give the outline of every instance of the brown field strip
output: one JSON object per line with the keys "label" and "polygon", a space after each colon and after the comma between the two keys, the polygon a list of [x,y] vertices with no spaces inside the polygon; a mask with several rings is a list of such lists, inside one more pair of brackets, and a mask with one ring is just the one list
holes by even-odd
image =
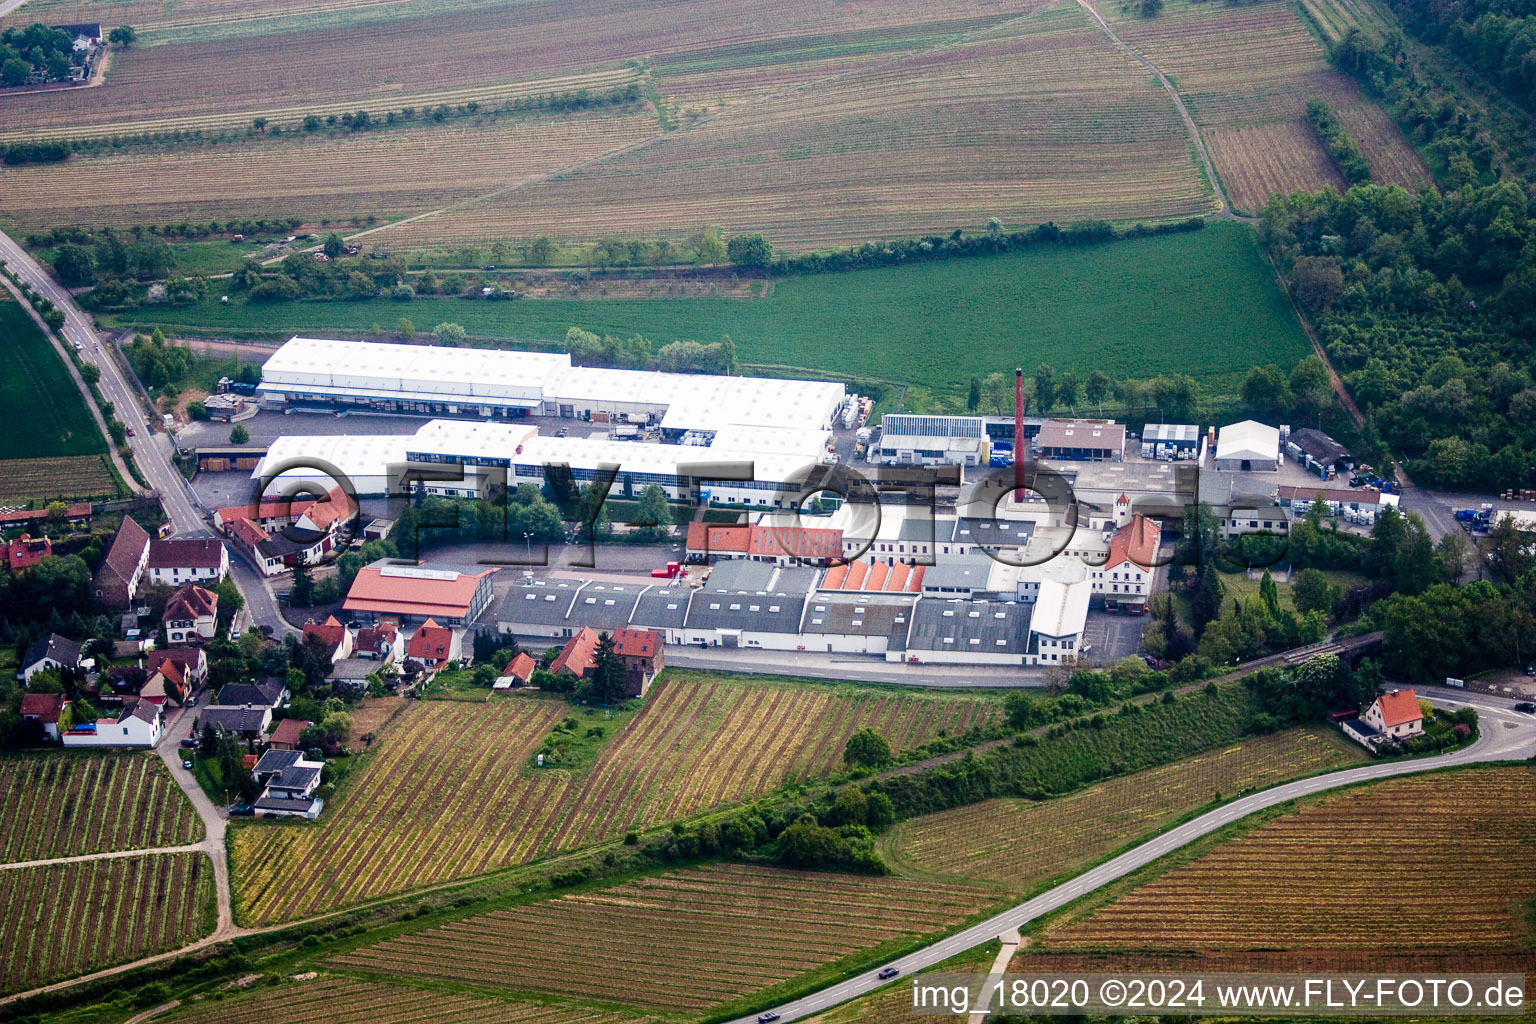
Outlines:
{"label": "brown field strip", "polygon": [[668,677],[650,691],[643,708],[608,744],[592,766],[580,773],[524,767],[547,733],[571,709],[561,701],[516,698],[485,703],[427,702],[408,709],[391,725],[376,752],[316,825],[243,824],[234,829],[233,854],[240,905],[253,924],[282,920],[392,892],[461,877],[620,837],[629,828],[654,826],[716,806],[753,799],[794,779],[813,778],[838,768],[846,738],[872,718],[877,702],[891,700],[890,728],[913,744],[997,718],[1001,705],[973,698],[918,695],[870,696],[818,687],[719,682],[692,675]]}
{"label": "brown field strip", "polygon": [[0,864],[154,847],[187,845],[201,841],[205,833],[191,804],[169,776],[161,760],[153,754],[73,752],[0,756],[0,820],[7,826],[0,833]]}
{"label": "brown field strip", "polygon": [[589,1007],[481,998],[440,990],[326,976],[309,981],[260,987],[249,993],[225,998],[192,1000],[155,1019],[166,1024],[283,1024],[548,1024],[617,1024],[641,1019],[593,1010]]}
{"label": "brown field strip", "polygon": [[1049,926],[1037,946],[1046,952],[1169,951],[1227,954],[1250,950],[1289,952],[1297,956],[1365,954],[1377,949],[1395,955],[1525,954],[1529,963],[1531,936],[1528,914],[1536,893],[1536,871],[1529,854],[1536,846],[1536,809],[1526,797],[1536,776],[1528,765],[1465,770],[1383,782],[1334,795],[1218,845],[1188,863],[1174,867],[1101,906],[1084,909]]}
{"label": "brown field strip", "polygon": [[64,223],[96,225],[298,215],[314,220],[372,214],[385,217],[414,213],[539,175],[651,136],[660,129],[647,113],[511,119],[482,126],[463,123],[365,134],[358,137],[319,136],[155,152],[132,149],[103,156],[77,156],[66,164],[12,168],[0,176],[0,208],[10,209],[19,225],[39,227]]}
{"label": "brown field strip", "polygon": [[22,501],[53,498],[114,496],[118,489],[116,481],[101,455],[83,455],[0,460],[0,501]]}
{"label": "brown field strip", "polygon": [[955,926],[993,899],[987,891],[969,887],[734,865],[710,865],[475,916],[343,954],[331,960],[332,966],[395,976],[431,978],[497,988],[595,999],[669,1011],[700,1010],[787,980],[861,950]]}
{"label": "brown field strip", "polygon": [[1227,799],[1244,790],[1268,787],[1283,780],[1358,763],[1364,754],[1334,733],[1319,729],[1288,732],[1257,738],[1160,767],[1107,781],[1059,798],[1042,801],[998,799],[923,816],[902,823],[881,841],[883,849],[900,865],[919,872],[989,880],[1020,889],[1083,866],[1144,835],[1161,828],[1211,801],[1218,792]]}
{"label": "brown field strip", "polygon": [[29,988],[97,968],[185,945],[204,934],[202,907],[212,899],[212,872],[207,857],[197,852],[121,858],[0,871],[0,948],[7,954],[0,958],[0,991],[7,992]]}
{"label": "brown field strip", "polygon": [[1190,155],[1187,136],[1166,97],[1133,60],[1116,50],[1080,9],[1071,4],[985,34],[983,38],[854,72],[832,86],[805,89],[728,111],[718,118],[560,177],[388,230],[385,237],[410,245],[497,237],[679,234],[709,224],[766,232],[775,243],[794,249],[984,224],[990,216],[1027,221],[1178,216],[1210,211],[1212,202]]}
{"label": "brown field strip", "polygon": [[1346,181],[1326,151],[1321,148],[1311,127],[1304,120],[1281,120],[1239,126],[1207,129],[1204,133],[1213,160],[1219,168],[1232,201],[1238,210],[1258,214],[1272,194],[1288,194],[1300,188],[1317,189],[1329,184],[1342,191],[1347,187]]}

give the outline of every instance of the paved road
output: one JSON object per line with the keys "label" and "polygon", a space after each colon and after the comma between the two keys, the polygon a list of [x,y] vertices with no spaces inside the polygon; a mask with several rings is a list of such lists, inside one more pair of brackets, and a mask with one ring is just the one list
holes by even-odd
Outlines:
{"label": "paved road", "polygon": [[299,632],[281,615],[279,604],[271,588],[269,580],[261,574],[237,552],[231,550],[230,557],[231,574],[245,599],[253,627],[269,627],[274,638],[280,640],[287,635]]}
{"label": "paved road", "polygon": [[[1426,698],[1441,706],[1478,708],[1481,724],[1481,738],[1471,746],[1451,754],[1367,765],[1296,781],[1242,797],[1175,828],[986,921],[892,962],[902,973],[902,979],[964,951],[996,940],[1003,933],[1023,926],[1149,864],[1168,853],[1255,812],[1292,800],[1340,787],[1451,766],[1527,759],[1536,753],[1536,718],[1511,711],[1511,701],[1471,694],[1460,694],[1448,700],[1436,692]],[[771,1008],[787,1021],[809,1016],[888,985],[870,971],[789,1003]],[[753,1024],[754,1015],[737,1019],[731,1024]]]}
{"label": "paved road", "polygon": [[66,343],[78,344],[83,359],[98,366],[102,373],[99,386],[106,398],[114,404],[116,416],[136,434],[129,439],[138,467],[160,498],[178,536],[206,536],[212,532],[196,505],[185,480],[170,462],[171,446],[164,432],[151,433],[143,406],[135,390],[84,312],[77,306],[68,290],[57,284],[49,273],[17,243],[4,234],[0,234],[0,256],[18,276],[64,311],[67,319],[61,334]]}
{"label": "paved road", "polygon": [[206,835],[199,847],[208,854],[214,865],[218,920],[216,928],[207,941],[227,938],[239,933],[233,922],[230,879],[225,843],[227,819],[224,809],[216,805],[205,793],[192,772],[182,767],[181,740],[190,736],[198,705],[206,698],[200,698],[179,710],[164,731],[157,751],[177,784],[188,797],[204,826]]}

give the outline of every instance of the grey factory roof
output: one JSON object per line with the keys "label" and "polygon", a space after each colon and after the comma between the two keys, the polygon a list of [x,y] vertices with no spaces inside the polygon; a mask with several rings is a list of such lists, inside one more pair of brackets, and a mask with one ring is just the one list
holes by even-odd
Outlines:
{"label": "grey factory roof", "polygon": [[803,595],[745,594],[714,592],[696,593],[688,609],[686,627],[700,629],[720,629],[793,634],[798,632],[806,600]]}
{"label": "grey factory roof", "polygon": [[496,621],[536,625],[560,625],[565,623],[572,601],[582,584],[581,580],[564,580],[535,579],[531,582],[514,586],[507,592],[496,613]]}
{"label": "grey factory roof", "polygon": [[991,548],[1018,547],[1026,546],[1034,531],[1035,525],[1032,521],[1004,520],[987,518],[966,517],[959,519],[954,538],[955,542],[969,542]]}
{"label": "grey factory roof", "polygon": [[902,520],[896,540],[900,541],[945,542],[951,541],[958,521],[953,518],[936,519],[907,517]]}
{"label": "grey factory roof", "polygon": [[802,566],[788,566],[780,567],[768,562],[759,562],[746,559],[737,559],[716,563],[702,589],[708,592],[752,594],[806,595],[812,590],[820,576],[820,571]]}
{"label": "grey factory roof", "polygon": [[685,587],[654,587],[640,598],[631,620],[633,625],[656,629],[669,628],[681,628],[684,624],[692,591]]}
{"label": "grey factory roof", "polygon": [[899,635],[904,638],[911,619],[915,595],[883,595],[851,596],[847,594],[818,593],[809,600],[804,621],[803,633],[810,634],[885,636]]}
{"label": "grey factory roof", "polygon": [[978,552],[961,556],[952,556],[934,565],[926,567],[923,578],[924,591],[943,590],[985,590],[995,562],[989,555]]}
{"label": "grey factory roof", "polygon": [[569,622],[601,630],[609,630],[628,627],[637,601],[641,594],[648,589],[650,585],[620,584],[605,582],[590,582],[579,591],[569,614]]}
{"label": "grey factory roof", "polygon": [[1143,429],[1142,441],[1156,443],[1167,443],[1174,442],[1193,443],[1199,440],[1200,433],[1199,426],[1192,424],[1160,423],[1147,423]]}
{"label": "grey factory roof", "polygon": [[925,599],[917,602],[907,646],[909,650],[967,651],[1024,655],[1027,651],[1029,642],[1029,624],[1033,606],[1026,603]]}

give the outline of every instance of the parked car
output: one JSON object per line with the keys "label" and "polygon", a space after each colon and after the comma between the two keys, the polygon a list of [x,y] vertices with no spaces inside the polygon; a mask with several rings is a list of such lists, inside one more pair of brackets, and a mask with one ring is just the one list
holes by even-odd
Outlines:
{"label": "parked car", "polygon": [[254,811],[252,805],[245,803],[241,803],[231,807],[229,812],[231,816],[254,816]]}
{"label": "parked car", "polygon": [[188,770],[193,770],[193,761],[185,759],[181,763],[182,768]]}
{"label": "parked car", "polygon": [[187,749],[196,748],[199,744],[198,738],[189,736],[181,739],[179,746],[183,749]]}
{"label": "parked car", "polygon": [[892,966],[889,966],[878,972],[878,979],[885,980],[898,976],[900,973],[899,969]]}
{"label": "parked car", "polygon": [[1526,701],[1517,703],[1512,707],[1515,711],[1528,714],[1536,714],[1536,703]]}

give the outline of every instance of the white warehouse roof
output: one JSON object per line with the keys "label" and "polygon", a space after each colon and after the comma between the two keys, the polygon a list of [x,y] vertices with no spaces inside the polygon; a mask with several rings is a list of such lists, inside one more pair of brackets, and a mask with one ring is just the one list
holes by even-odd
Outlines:
{"label": "white warehouse roof", "polygon": [[1216,460],[1277,460],[1280,451],[1279,432],[1276,428],[1250,419],[1221,427],[1218,435]]}
{"label": "white warehouse roof", "polygon": [[1041,580],[1031,624],[1031,631],[1050,637],[1061,638],[1080,635],[1084,631],[1091,594],[1091,584],[1085,579],[1070,584],[1048,576]]}

